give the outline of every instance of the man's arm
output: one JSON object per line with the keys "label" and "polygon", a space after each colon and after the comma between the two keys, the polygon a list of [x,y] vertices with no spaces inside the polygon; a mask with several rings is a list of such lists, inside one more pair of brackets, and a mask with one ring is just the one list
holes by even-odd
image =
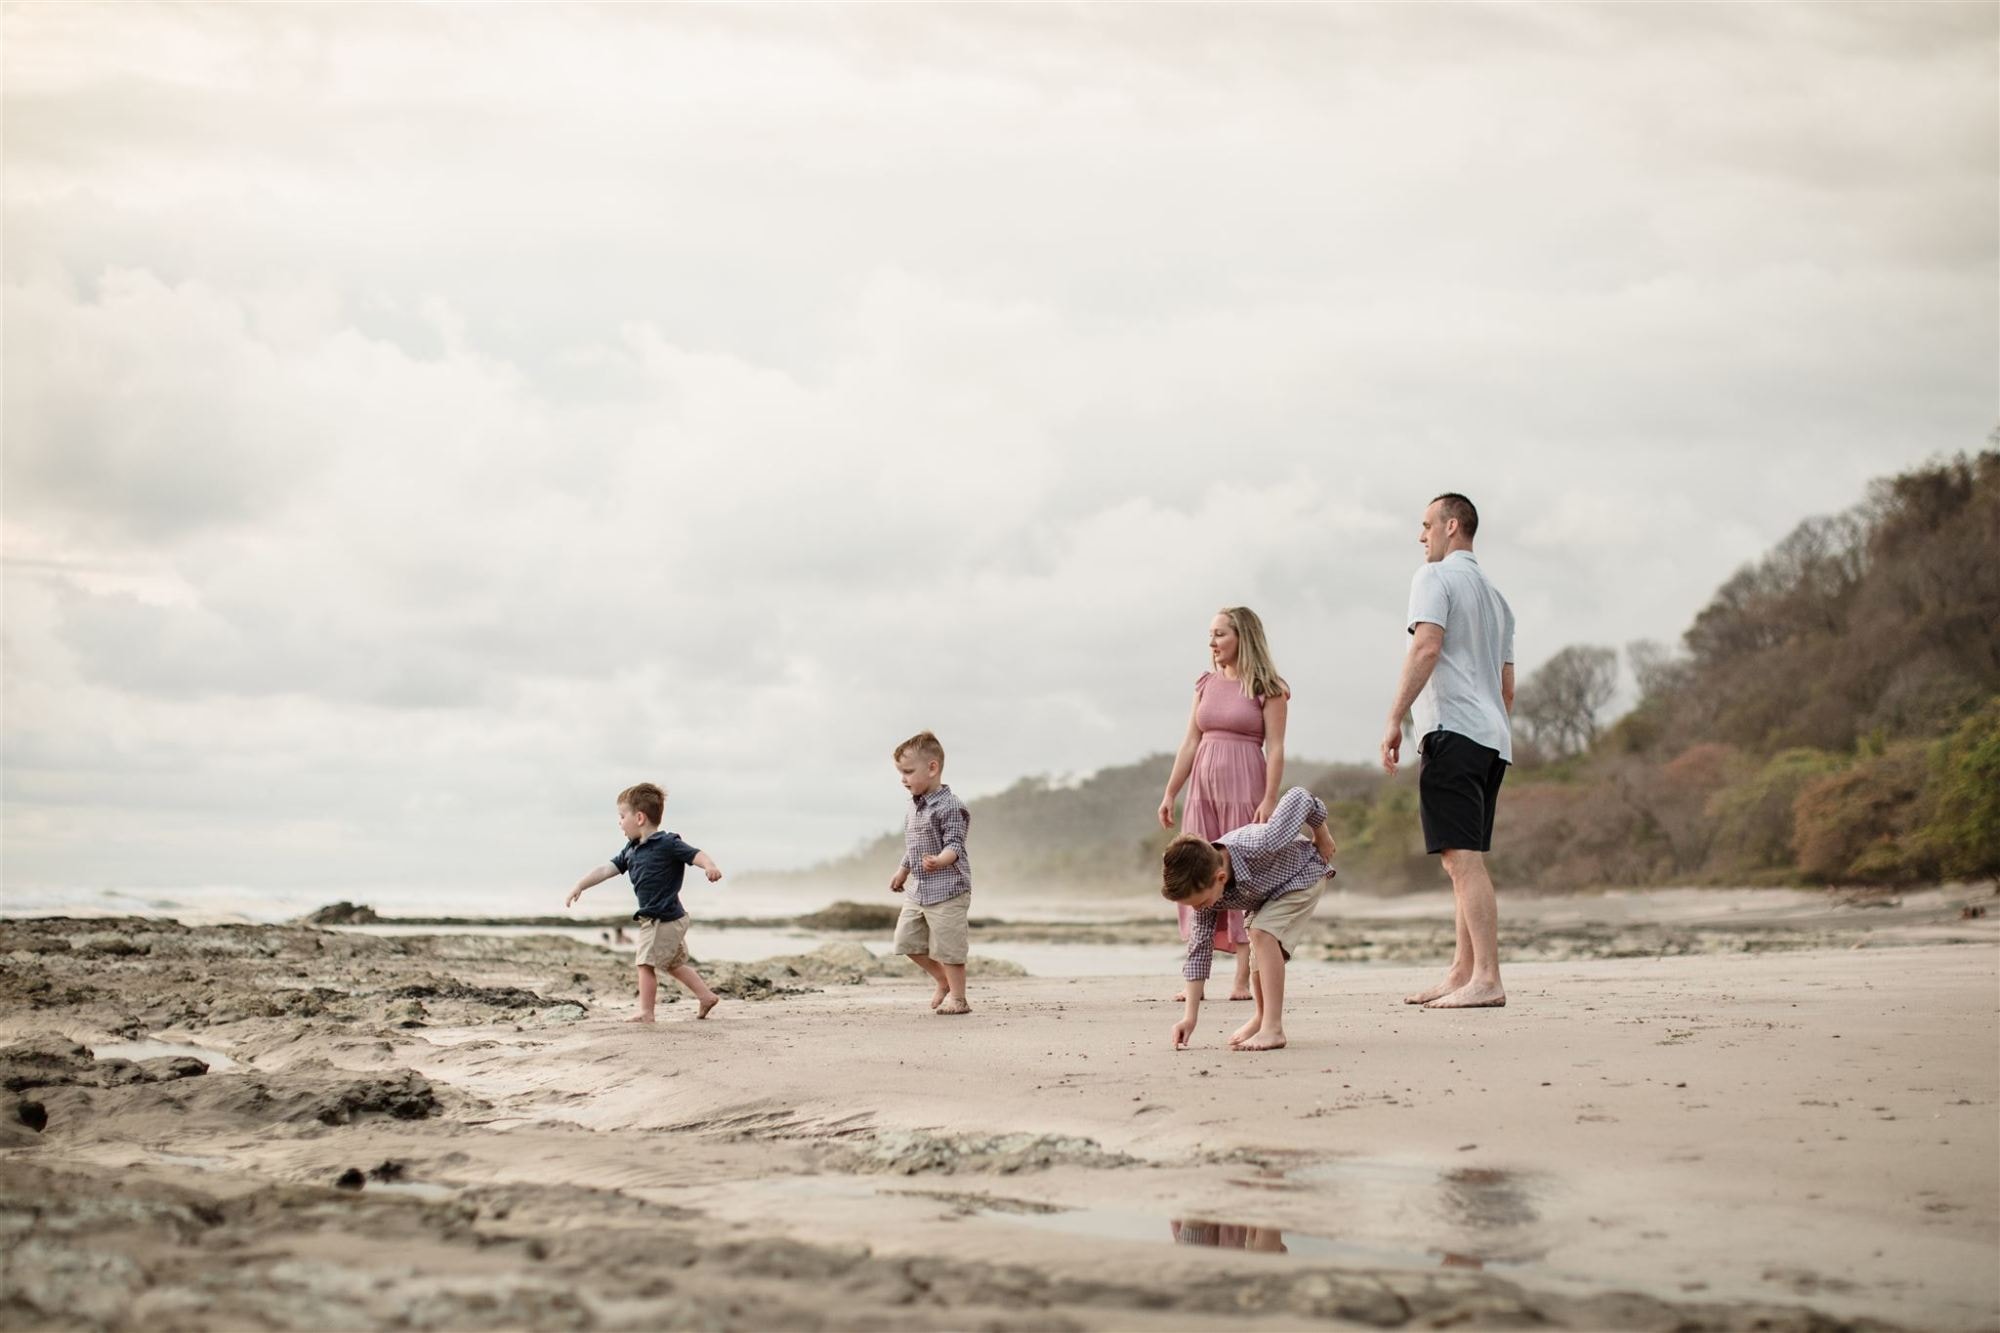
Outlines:
{"label": "man's arm", "polygon": [[595,868],[583,876],[572,889],[565,900],[565,907],[573,906],[587,889],[623,873],[608,863]]}
{"label": "man's arm", "polygon": [[1510,661],[1503,665],[1501,676],[1501,691],[1504,709],[1510,717],[1515,697],[1515,665]]}
{"label": "man's arm", "polygon": [[1417,623],[1412,630],[1412,641],[1403,666],[1395,699],[1389,714],[1380,752],[1383,769],[1393,776],[1400,761],[1403,720],[1433,674],[1442,651],[1444,632],[1442,625],[1426,621]]}

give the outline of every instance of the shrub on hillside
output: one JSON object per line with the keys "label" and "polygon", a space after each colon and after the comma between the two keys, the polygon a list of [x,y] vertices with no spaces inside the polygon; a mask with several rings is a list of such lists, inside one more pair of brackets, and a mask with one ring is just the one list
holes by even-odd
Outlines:
{"label": "shrub on hillside", "polygon": [[1910,740],[1892,745],[1882,754],[1865,758],[1848,768],[1812,780],[1801,789],[1794,803],[1794,852],[1799,870],[1806,879],[1826,883],[1856,882],[1911,883],[1935,877],[1938,868],[1930,840],[1923,832],[1925,789],[1931,766],[1930,745]]}
{"label": "shrub on hillside", "polygon": [[1432,857],[1425,854],[1414,773],[1383,786],[1372,804],[1346,800],[1329,808],[1329,821],[1340,850],[1337,860],[1342,886],[1366,892],[1399,891],[1438,884],[1442,873]]}
{"label": "shrub on hillside", "polygon": [[1839,755],[1804,747],[1785,750],[1770,758],[1754,775],[1720,789],[1707,801],[1705,809],[1717,822],[1710,858],[1711,874],[1758,879],[1789,878],[1792,870],[1796,800],[1807,785],[1843,768],[1848,761]]}
{"label": "shrub on hillside", "polygon": [[2000,875],[2000,696],[1995,696],[1978,712],[1937,745],[1933,754],[1931,811],[1926,833],[1945,875],[1969,878]]}

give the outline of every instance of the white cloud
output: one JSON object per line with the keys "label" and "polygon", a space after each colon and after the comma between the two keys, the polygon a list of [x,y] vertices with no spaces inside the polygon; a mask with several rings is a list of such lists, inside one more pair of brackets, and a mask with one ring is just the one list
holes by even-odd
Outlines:
{"label": "white cloud", "polygon": [[1996,402],[1995,20],[1989,8],[936,10],[214,9],[32,6],[5,14],[5,875],[10,884],[502,885],[559,883],[600,850],[609,793],[642,775],[669,782],[676,816],[737,867],[811,860],[894,820],[886,747],[922,725],[944,733],[962,790],[1124,761],[1177,739],[1212,608],[1247,601],[1263,612],[1298,694],[1292,748],[1315,757],[1365,757],[1394,672],[1418,510],[1439,489],[1471,492],[1487,516],[1481,556],[1516,602],[1528,664],[1569,642],[1674,636],[1719,580],[1806,514],[1850,504],[1867,478],[1982,439]]}

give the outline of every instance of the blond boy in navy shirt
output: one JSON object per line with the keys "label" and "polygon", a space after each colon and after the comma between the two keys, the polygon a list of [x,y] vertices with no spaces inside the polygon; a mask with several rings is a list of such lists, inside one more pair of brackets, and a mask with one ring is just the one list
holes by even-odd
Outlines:
{"label": "blond boy in navy shirt", "polygon": [[661,828],[666,792],[648,781],[623,790],[617,798],[618,823],[628,842],[609,862],[583,875],[568,895],[564,907],[573,906],[590,887],[622,874],[628,875],[638,902],[635,918],[639,923],[635,961],[638,979],[639,1011],[629,1022],[654,1023],[659,969],[668,972],[698,999],[697,1019],[706,1019],[720,1000],[691,965],[685,942],[689,919],[679,897],[687,864],[702,869],[711,883],[721,880],[722,872],[707,854]]}

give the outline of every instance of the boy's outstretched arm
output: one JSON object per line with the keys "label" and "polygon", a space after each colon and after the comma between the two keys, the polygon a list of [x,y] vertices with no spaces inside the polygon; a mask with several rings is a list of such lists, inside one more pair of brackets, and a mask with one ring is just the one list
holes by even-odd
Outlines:
{"label": "boy's outstretched arm", "polygon": [[1184,993],[1186,998],[1183,1018],[1173,1029],[1173,1043],[1176,1050],[1186,1049],[1197,1026],[1200,1006],[1203,1001],[1205,983],[1200,980],[1186,980]]}
{"label": "boy's outstretched arm", "polygon": [[1185,1004],[1183,1016],[1173,1029],[1173,1042],[1175,1050],[1186,1049],[1197,1025],[1206,982],[1211,972],[1214,932],[1217,925],[1218,909],[1213,906],[1195,911],[1189,925],[1189,937],[1183,971]]}
{"label": "boy's outstretched arm", "polygon": [[709,883],[717,882],[723,877],[723,873],[713,860],[705,851],[696,853],[691,863],[698,868],[703,870]]}
{"label": "boy's outstretched arm", "polygon": [[573,906],[587,889],[619,875],[621,872],[611,865],[607,863],[593,869],[582,877],[570,892],[565,900],[565,907]]}

